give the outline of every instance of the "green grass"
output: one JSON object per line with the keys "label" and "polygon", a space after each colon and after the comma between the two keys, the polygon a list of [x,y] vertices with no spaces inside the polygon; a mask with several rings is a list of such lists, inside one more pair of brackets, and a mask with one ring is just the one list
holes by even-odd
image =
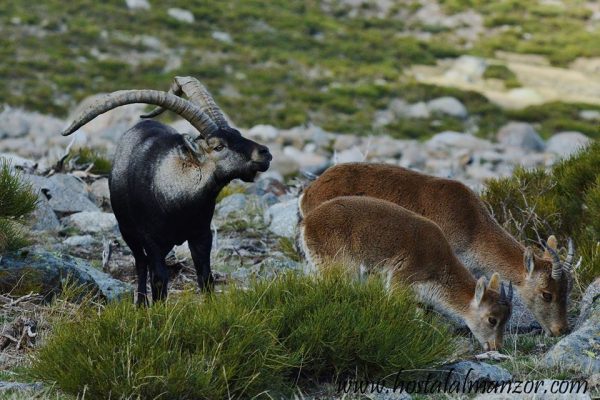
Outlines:
{"label": "green grass", "polygon": [[35,210],[38,199],[30,184],[23,181],[17,171],[12,170],[8,162],[4,159],[0,158],[0,253],[7,250],[13,250],[23,246],[28,243],[25,232],[22,226],[27,215]]}
{"label": "green grass", "polygon": [[514,72],[504,65],[498,64],[494,64],[487,67],[483,74],[483,78],[488,79],[498,79],[504,81],[505,88],[509,89],[518,87],[522,86]]}
{"label": "green grass", "polygon": [[568,159],[555,164],[550,171],[538,170],[518,170],[510,177],[489,182],[483,194],[483,198],[489,205],[496,219],[521,241],[532,240],[537,241],[538,237],[545,239],[551,234],[557,235],[564,246],[568,237],[574,238],[579,255],[583,257],[583,262],[578,275],[582,284],[588,283],[594,278],[600,275],[600,248],[598,244],[600,240],[600,177],[600,143],[594,142],[588,149]]}
{"label": "green grass", "polygon": [[75,165],[79,169],[86,169],[91,167],[89,172],[100,175],[108,175],[112,167],[112,163],[105,153],[107,152],[96,149],[92,149],[88,147],[84,147],[78,149],[68,156],[67,161]]}
{"label": "green grass", "polygon": [[340,273],[333,273],[319,278],[287,274],[270,281],[254,282],[247,291],[233,287],[224,293],[203,299],[188,293],[148,308],[138,308],[128,302],[112,303],[98,309],[88,303],[54,324],[53,332],[39,351],[34,355],[29,377],[47,382],[55,382],[63,392],[77,395],[85,388],[88,398],[122,397],[163,398],[244,398],[289,395],[296,385],[323,379],[329,380],[354,375],[377,377],[403,369],[431,366],[447,359],[454,349],[449,330],[435,318],[419,310],[410,291],[401,288],[390,294],[376,276],[364,282],[357,282]]}

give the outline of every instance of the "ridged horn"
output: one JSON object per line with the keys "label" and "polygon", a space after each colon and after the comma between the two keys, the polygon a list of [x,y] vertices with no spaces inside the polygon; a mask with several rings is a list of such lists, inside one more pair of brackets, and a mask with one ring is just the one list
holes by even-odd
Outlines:
{"label": "ridged horn", "polygon": [[511,304],[512,303],[513,297],[513,288],[512,281],[509,282],[508,295],[508,300]]}
{"label": "ridged horn", "polygon": [[[202,110],[207,113],[216,125],[221,128],[225,128],[229,126],[224,115],[219,107],[218,107],[209,91],[200,81],[193,77],[181,77],[177,76],[174,79],[168,92],[178,95],[184,94],[193,102],[199,105]],[[150,118],[158,115],[166,110],[163,108],[159,107],[147,114],[140,116],[143,118]]]}
{"label": "ridged horn", "polygon": [[551,256],[552,260],[552,270],[551,275],[552,279],[557,280],[561,278],[563,270],[562,264],[559,256],[555,250],[549,246],[546,246],[546,249]]}
{"label": "ridged horn", "polygon": [[574,268],[573,264],[575,253],[574,245],[573,241],[570,237],[568,240],[568,249],[567,256],[564,263],[565,270],[569,271],[567,272],[572,272]]}
{"label": "ridged horn", "polygon": [[219,130],[216,124],[202,111],[198,105],[169,93],[163,91],[147,90],[123,90],[108,94],[93,104],[73,121],[73,122],[61,135],[68,136],[87,123],[99,115],[122,105],[137,103],[146,103],[160,106],[176,113],[190,122],[190,124],[196,128],[201,136],[205,136],[210,135]]}

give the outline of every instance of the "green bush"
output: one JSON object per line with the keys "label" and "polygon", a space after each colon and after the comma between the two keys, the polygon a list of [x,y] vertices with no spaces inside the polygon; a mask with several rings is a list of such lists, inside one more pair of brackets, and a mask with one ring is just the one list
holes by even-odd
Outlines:
{"label": "green bush", "polygon": [[600,143],[594,142],[589,148],[569,158],[558,163],[549,170],[516,170],[512,177],[490,181],[483,194],[483,198],[489,205],[497,220],[514,235],[523,241],[529,239],[544,239],[551,234],[557,235],[564,243],[569,236],[574,239],[583,261],[579,276],[584,284],[600,274],[600,257],[598,245],[600,237]]}
{"label": "green bush", "polygon": [[271,281],[253,282],[248,290],[236,288],[203,299],[188,293],[148,308],[138,308],[128,302],[112,303],[96,311],[91,305],[80,308],[75,315],[58,322],[48,340],[34,357],[29,374],[34,379],[55,383],[67,393],[77,394],[85,390],[90,398],[122,397],[161,398],[243,398],[287,394],[301,381],[334,378],[362,373],[370,377],[380,377],[402,369],[427,367],[445,359],[455,350],[451,336],[435,316],[419,310],[411,293],[405,287],[389,293],[379,278],[371,277],[365,282],[352,281],[338,272],[317,278],[287,273]]}
{"label": "green bush", "polygon": [[94,174],[107,175],[110,173],[112,166],[111,162],[103,151],[86,147],[78,149],[68,157],[67,161],[74,164],[79,168],[87,168],[91,166],[90,172]]}
{"label": "green bush", "polygon": [[31,185],[23,181],[18,173],[12,169],[7,161],[0,159],[0,253],[7,250],[12,250],[21,247],[27,243],[27,241],[21,225],[28,214],[35,210],[37,202],[37,196],[33,191]]}

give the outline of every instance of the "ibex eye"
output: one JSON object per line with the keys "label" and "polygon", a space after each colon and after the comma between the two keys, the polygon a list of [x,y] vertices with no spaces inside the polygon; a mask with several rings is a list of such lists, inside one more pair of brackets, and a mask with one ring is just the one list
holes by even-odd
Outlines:
{"label": "ibex eye", "polygon": [[214,150],[215,151],[217,151],[218,152],[223,150],[224,149],[224,145],[219,145],[215,147]]}
{"label": "ibex eye", "polygon": [[497,323],[497,319],[492,317],[490,317],[488,318],[488,322],[489,322],[491,326],[495,326]]}
{"label": "ibex eye", "polygon": [[552,300],[552,294],[547,292],[543,292],[542,297],[543,295],[543,299],[547,302],[551,302]]}

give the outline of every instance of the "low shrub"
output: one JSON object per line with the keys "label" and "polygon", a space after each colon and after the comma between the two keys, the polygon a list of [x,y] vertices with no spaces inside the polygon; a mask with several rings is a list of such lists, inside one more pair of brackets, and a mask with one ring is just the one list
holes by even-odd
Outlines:
{"label": "low shrub", "polygon": [[32,366],[28,372],[31,378],[55,383],[65,392],[75,394],[85,392],[91,398],[121,397],[162,398],[246,398],[289,395],[295,385],[307,380],[330,379],[362,373],[366,376],[377,377],[403,369],[424,367],[445,360],[454,350],[452,337],[436,316],[419,311],[411,292],[402,288],[390,293],[379,278],[369,278],[364,282],[352,281],[339,272],[320,277],[309,277],[288,273],[269,281],[253,282],[248,290],[232,287],[224,293],[202,298],[187,293],[148,308],[138,308],[128,302],[113,303],[97,309],[90,305],[80,308],[76,314],[57,322],[48,340],[34,356]]}
{"label": "low shrub", "polygon": [[110,173],[113,164],[103,151],[86,147],[82,147],[75,151],[67,160],[69,162],[76,165],[79,168],[86,168],[91,167],[90,172],[94,174],[107,175]]}
{"label": "low shrub", "polygon": [[587,283],[600,274],[600,249],[598,244],[600,240],[600,178],[600,143],[594,142],[589,148],[569,158],[558,163],[548,171],[540,169],[534,170],[516,170],[512,177],[489,181],[482,198],[489,204],[491,210],[498,221],[513,234],[522,241],[533,238],[538,240],[546,238],[549,234],[556,234],[564,244],[568,237],[573,237],[577,246],[579,255],[583,257],[582,265],[579,276],[583,284]]}
{"label": "low shrub", "polygon": [[22,180],[18,172],[12,169],[7,161],[0,159],[0,253],[7,250],[13,250],[21,247],[27,243],[24,232],[21,225],[28,214],[35,210],[38,199],[30,184]]}

